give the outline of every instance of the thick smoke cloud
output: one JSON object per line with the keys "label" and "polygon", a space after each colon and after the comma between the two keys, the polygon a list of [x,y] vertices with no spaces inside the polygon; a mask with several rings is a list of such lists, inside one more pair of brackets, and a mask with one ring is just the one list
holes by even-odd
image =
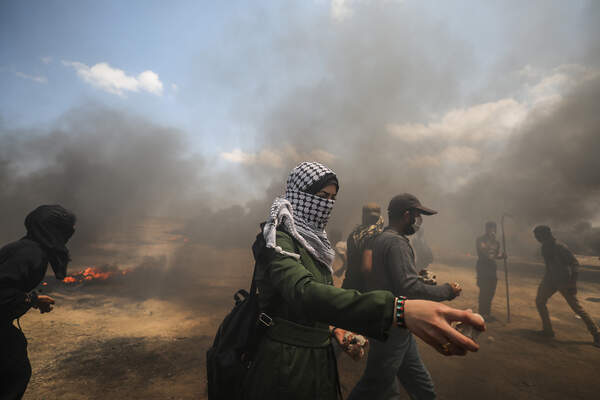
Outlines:
{"label": "thick smoke cloud", "polygon": [[[600,99],[600,75],[584,82],[551,107],[529,117],[519,132],[488,170],[482,171],[457,195],[457,210],[463,218],[473,215],[492,215],[504,212],[512,214],[524,229],[543,222],[556,228],[581,231],[580,243],[587,239],[584,230],[592,230],[575,228],[577,224],[593,219],[600,211],[600,159],[597,154],[600,149],[600,116],[597,109]],[[581,251],[600,253],[600,247],[584,245]]]}
{"label": "thick smoke cloud", "polygon": [[[311,154],[320,151],[328,157],[312,157],[328,164],[341,176],[341,190],[330,227],[348,232],[359,220],[361,203],[374,200],[385,206],[391,196],[405,191],[417,194],[425,203],[440,210],[440,215],[426,220],[428,234],[438,245],[472,251],[475,236],[481,234],[485,220],[498,220],[503,213],[513,214],[510,229],[520,231],[511,242],[529,255],[534,244],[529,228],[536,223],[554,223],[558,229],[598,217],[597,162],[593,155],[598,148],[598,122],[594,113],[597,60],[591,57],[587,32],[598,29],[590,22],[589,13],[598,14],[596,5],[569,12],[570,21],[579,21],[580,29],[548,23],[564,16],[558,4],[531,6],[524,14],[535,15],[534,24],[510,6],[498,7],[498,18],[504,18],[509,47],[502,49],[491,75],[482,72],[468,44],[443,23],[427,17],[417,5],[374,2],[355,4],[352,16],[338,23],[287,19],[285,33],[276,38],[268,54],[272,64],[283,66],[288,82],[280,92],[256,106],[244,95],[239,108],[246,119],[254,111],[258,148],[281,154],[281,160],[272,164],[271,184],[283,181],[280,170],[288,170],[299,160],[286,156],[285,145],[292,145],[298,153]],[[249,91],[251,96],[273,92],[278,78],[268,67],[263,74],[253,71],[257,92]],[[470,73],[485,78],[480,87],[463,88],[470,83]],[[250,158],[242,164],[255,166],[260,162]],[[265,156],[263,170],[269,170],[269,158]],[[289,61],[303,59],[299,68]],[[589,68],[569,63],[589,63]],[[306,63],[312,66],[312,73],[307,73]]]}
{"label": "thick smoke cloud", "polygon": [[492,207],[503,209],[528,223],[545,222],[552,224],[564,224],[592,218],[600,211],[598,200],[600,193],[600,159],[597,154],[600,147],[600,116],[596,107],[600,100],[600,76],[590,81],[586,81],[541,115],[532,115],[525,123],[521,131],[509,144],[490,171],[481,172],[461,193],[461,201],[469,207],[462,211],[482,209],[484,215]]}
{"label": "thick smoke cloud", "polygon": [[157,215],[172,215],[174,210],[186,203],[190,194],[190,187],[196,188],[201,181],[202,160],[186,155],[186,138],[183,133],[122,112],[94,105],[89,105],[71,110],[48,129],[37,131],[1,131],[3,139],[0,149],[0,206],[3,229],[0,234],[3,242],[17,239],[24,231],[23,223],[25,215],[40,204],[60,204],[76,213],[78,221],[71,247],[76,248],[92,243],[100,237],[113,236],[127,227],[140,222],[142,218]]}
{"label": "thick smoke cloud", "polygon": [[[240,143],[253,146],[229,153],[226,159],[239,162],[226,175],[214,165],[186,152],[186,134],[119,111],[89,105],[71,111],[50,128],[32,132],[2,132],[3,144],[0,150],[0,206],[4,241],[19,237],[25,213],[40,203],[60,203],[76,211],[80,221],[74,245],[79,246],[149,215],[184,217],[184,232],[192,242],[222,248],[249,247],[275,196],[282,192],[287,172],[298,162],[308,158],[326,163],[338,173],[342,187],[329,228],[347,233],[359,221],[362,202],[377,201],[384,207],[397,192],[412,192],[441,215],[426,219],[427,235],[434,245],[470,250],[485,221],[511,212],[517,228],[528,235],[532,224],[551,223],[563,230],[598,216],[598,176],[599,122],[594,110],[598,100],[597,57],[592,55],[598,40],[589,40],[588,33],[598,29],[591,14],[597,15],[598,6],[590,5],[574,38],[583,38],[573,50],[569,39],[542,46],[544,30],[527,28],[529,19],[517,17],[512,7],[500,7],[496,17],[506,19],[506,34],[528,36],[526,41],[513,40],[510,49],[503,48],[490,70],[475,57],[472,45],[441,19],[431,18],[426,9],[412,2],[355,2],[351,16],[341,21],[286,6],[244,17],[211,60],[202,51],[202,86],[208,78],[210,95],[234,91],[237,96],[228,116],[252,132]],[[557,89],[547,83],[580,75],[577,68],[557,68],[572,63],[586,64],[584,83]],[[529,8],[527,13],[539,12],[536,21],[561,15],[556,6]],[[558,24],[550,24],[551,37],[562,37]],[[538,93],[550,87],[552,94]]]}
{"label": "thick smoke cloud", "polygon": [[[386,127],[389,122],[401,120],[422,120],[429,116],[431,109],[445,109],[459,98],[459,75],[467,71],[472,60],[468,46],[456,38],[442,24],[427,20],[419,11],[391,3],[359,4],[352,18],[340,23],[332,22],[327,14],[309,22],[303,18],[291,19],[286,12],[286,31],[273,39],[268,53],[272,64],[285,67],[274,74],[268,69],[262,74],[257,68],[252,79],[257,91],[243,97],[238,109],[245,119],[254,111],[254,117],[251,121],[256,131],[256,146],[280,155],[280,162],[265,165],[261,171],[270,171],[270,179],[257,180],[257,185],[272,185],[281,187],[287,173],[300,159],[294,155],[303,154],[328,164],[340,175],[341,191],[331,224],[346,232],[359,221],[360,203],[374,200],[383,203],[399,191],[413,191],[430,200],[437,196],[435,188],[431,183],[428,171],[408,167],[404,161],[423,151],[421,143],[405,144],[390,135]],[[263,100],[256,105],[252,100],[258,92],[271,94],[278,101]],[[272,82],[281,82],[277,74],[286,74],[286,86],[274,86]],[[264,218],[270,199],[265,199],[263,211],[257,218]],[[239,65],[242,59],[226,59],[229,64]],[[285,146],[292,146],[296,151],[291,157]],[[433,149],[442,149],[444,144],[434,143]],[[253,58],[243,64],[253,66]],[[248,52],[240,51],[240,57],[246,57]],[[303,60],[296,65],[291,60]]]}

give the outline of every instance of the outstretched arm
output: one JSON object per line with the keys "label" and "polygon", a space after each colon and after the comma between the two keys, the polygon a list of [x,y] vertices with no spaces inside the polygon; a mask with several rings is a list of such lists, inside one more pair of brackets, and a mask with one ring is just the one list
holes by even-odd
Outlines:
{"label": "outstretched arm", "polygon": [[[285,300],[302,311],[315,320],[381,340],[385,340],[390,329],[400,329],[393,323],[395,312],[395,297],[390,291],[374,291],[363,293],[353,290],[342,289],[315,281],[311,273],[297,260],[292,257],[275,253],[269,265],[268,275],[271,281]],[[452,328],[449,322],[462,321],[469,323],[479,329],[484,329],[483,324],[471,311],[460,311],[435,302],[419,300],[407,300],[405,312],[407,328],[427,342],[433,345],[433,337],[441,340],[446,336],[456,348],[452,347],[449,354],[463,354],[467,351],[476,351],[478,347],[475,343]],[[277,243],[284,251],[295,252],[294,244],[288,235],[278,232]],[[437,348],[446,343],[444,340]]]}
{"label": "outstretched arm", "polygon": [[477,351],[479,347],[476,342],[462,334],[451,326],[451,322],[462,322],[471,325],[476,329],[480,331],[485,331],[485,324],[483,318],[469,310],[460,310],[452,308],[440,303],[422,300],[406,300],[405,307],[405,322],[408,329],[442,354],[445,355],[466,355],[467,351]]}

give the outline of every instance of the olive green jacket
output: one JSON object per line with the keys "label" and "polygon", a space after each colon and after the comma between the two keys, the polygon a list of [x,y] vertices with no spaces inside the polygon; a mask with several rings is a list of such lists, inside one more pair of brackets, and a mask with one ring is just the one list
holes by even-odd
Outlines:
{"label": "olive green jacket", "polygon": [[357,291],[332,287],[332,276],[328,268],[315,260],[288,233],[277,231],[276,243],[284,252],[300,254],[300,261],[292,256],[271,251],[257,263],[256,280],[259,291],[261,310],[273,318],[275,322],[267,331],[260,344],[254,361],[244,383],[244,399],[337,399],[337,375],[335,357],[328,337],[328,324],[384,341],[393,319],[394,294],[386,291],[374,291],[362,294]]}

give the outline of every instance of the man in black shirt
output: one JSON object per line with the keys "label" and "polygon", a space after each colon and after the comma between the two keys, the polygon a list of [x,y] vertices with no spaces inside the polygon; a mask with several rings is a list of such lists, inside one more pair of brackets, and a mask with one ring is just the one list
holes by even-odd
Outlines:
{"label": "man in black shirt", "polygon": [[497,287],[497,267],[496,260],[504,257],[500,252],[500,245],[496,237],[497,226],[495,222],[490,221],[485,223],[485,234],[477,238],[476,243],[476,247],[478,258],[476,266],[477,278],[477,284],[480,290],[479,295],[479,306],[478,311],[486,320],[490,318],[492,301]]}
{"label": "man in black shirt", "polygon": [[600,348],[600,333],[598,327],[587,312],[582,307],[577,297],[577,279],[579,263],[573,254],[566,245],[556,240],[552,234],[550,227],[543,225],[539,225],[534,230],[534,236],[542,245],[541,251],[546,265],[546,272],[542,281],[538,289],[536,300],[536,305],[542,321],[543,326],[542,335],[550,337],[554,337],[554,333],[546,304],[549,298],[558,291],[560,292],[574,312],[582,318],[593,337],[593,345]]}
{"label": "man in black shirt", "polygon": [[27,232],[26,236],[19,240],[8,244],[0,249],[0,400],[16,400],[21,399],[25,391],[31,375],[31,368],[27,353],[27,341],[22,331],[13,325],[13,321],[19,318],[32,308],[36,308],[42,313],[51,312],[54,301],[50,296],[38,295],[34,290],[44,278],[49,262],[58,280],[66,278],[67,265],[70,260],[69,253],[65,245],[74,232],[75,216],[69,211],[58,205],[45,205],[37,208],[28,215],[25,221]]}
{"label": "man in black shirt", "polygon": [[[438,301],[451,300],[460,294],[461,288],[457,283],[434,286],[426,284],[419,279],[415,264],[415,255],[407,237],[415,233],[420,227],[422,219],[421,215],[432,215],[438,212],[423,206],[417,198],[409,193],[393,197],[388,206],[389,224],[371,243],[373,262],[372,270],[366,280],[366,290],[388,290],[399,296],[405,296],[410,299],[421,299]],[[411,333],[405,330],[393,330],[386,342],[372,340],[365,371],[361,379],[350,395],[349,400],[370,398],[374,399],[393,398],[400,395],[398,383],[402,385],[412,399],[434,399],[436,396],[432,380],[420,357],[416,342]],[[448,343],[439,343],[438,352],[447,352]],[[446,338],[440,338],[441,341],[447,342]]]}

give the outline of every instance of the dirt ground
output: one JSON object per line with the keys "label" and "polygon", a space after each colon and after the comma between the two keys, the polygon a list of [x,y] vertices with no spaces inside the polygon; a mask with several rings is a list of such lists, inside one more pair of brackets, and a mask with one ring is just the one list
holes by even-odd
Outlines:
{"label": "dirt ground", "polygon": [[[187,242],[183,236],[173,233],[173,226],[158,224],[147,228],[149,241],[140,247],[134,243],[120,243],[118,237],[105,246],[110,249],[132,247],[129,267],[139,264],[138,270],[118,279],[69,287],[48,285],[45,289],[57,300],[56,309],[48,315],[30,312],[19,321],[29,341],[29,351],[33,375],[24,399],[205,399],[205,353],[220,322],[233,305],[232,296],[237,289],[247,287],[252,267],[249,250],[231,251],[208,249]],[[582,321],[576,318],[560,295],[556,295],[548,302],[557,337],[553,339],[540,339],[533,332],[541,327],[534,303],[537,285],[543,273],[541,264],[520,261],[511,265],[511,323],[506,323],[506,302],[504,281],[500,279],[493,307],[497,321],[489,322],[487,332],[480,336],[481,351],[463,358],[444,358],[423,343],[419,343],[422,356],[433,377],[440,399],[600,399],[600,349],[591,346],[591,338]],[[460,281],[465,289],[462,295],[451,303],[458,308],[476,308],[477,291],[474,274],[474,259],[454,256],[431,266],[440,281]],[[579,297],[585,307],[596,319],[600,318],[600,270],[586,267],[580,275]],[[354,362],[343,354],[339,361],[343,391],[346,395],[360,377],[365,362]],[[112,261],[107,253],[94,259],[98,264]],[[85,264],[73,264],[74,271]],[[84,262],[92,264],[92,256]]]}

